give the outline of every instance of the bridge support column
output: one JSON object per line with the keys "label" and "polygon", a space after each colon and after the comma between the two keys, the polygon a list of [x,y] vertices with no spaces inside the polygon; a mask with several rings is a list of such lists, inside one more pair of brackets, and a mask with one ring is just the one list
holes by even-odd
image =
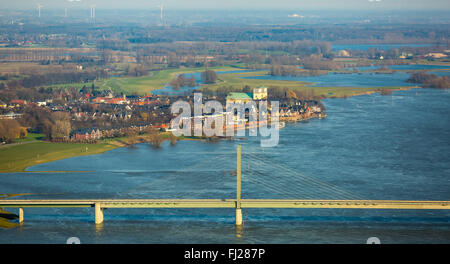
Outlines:
{"label": "bridge support column", "polygon": [[242,212],[241,203],[241,176],[242,178],[241,171],[241,155],[242,149],[240,144],[237,148],[237,168],[236,166],[237,182],[236,201],[236,226],[242,226],[243,224]]}
{"label": "bridge support column", "polygon": [[24,220],[24,213],[23,208],[19,208],[19,224],[22,224]]}
{"label": "bridge support column", "polygon": [[241,208],[237,208],[236,211],[236,226],[242,226],[243,224],[242,210]]}
{"label": "bridge support column", "polygon": [[95,203],[95,224],[102,224],[104,219],[103,212],[103,208],[102,208],[100,203]]}

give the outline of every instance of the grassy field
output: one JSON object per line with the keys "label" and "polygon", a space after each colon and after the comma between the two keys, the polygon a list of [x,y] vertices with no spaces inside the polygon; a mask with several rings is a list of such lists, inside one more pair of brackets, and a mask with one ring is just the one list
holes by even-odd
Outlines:
{"label": "grassy field", "polygon": [[0,148],[0,173],[17,172],[23,172],[27,167],[52,161],[78,156],[97,154],[117,148],[118,146],[104,142],[105,143],[93,144],[57,143],[49,143],[41,141],[33,142],[33,143],[9,146],[7,146]]}
{"label": "grassy field", "polygon": [[[151,71],[148,75],[140,77],[115,77],[97,81],[94,83],[98,88],[104,90],[110,89],[115,92],[119,93],[122,92],[128,95],[136,94],[141,95],[150,95],[152,90],[161,89],[165,86],[179,74],[205,71],[203,67],[198,68],[190,68],[172,69],[157,71]],[[51,86],[56,88],[75,87],[81,88],[85,85],[89,87],[92,83],[80,83],[78,84],[64,84]],[[238,70],[239,69],[228,66],[223,66],[221,67],[211,67],[210,69],[218,71]]]}
{"label": "grassy field", "polygon": [[34,141],[43,139],[45,136],[43,134],[33,133],[29,133],[26,138],[21,139],[17,139],[16,138],[15,143],[21,143]]}
{"label": "grassy field", "polygon": [[[96,144],[64,143],[54,143],[46,142],[41,140],[40,134],[31,134],[22,142],[31,142],[27,144],[17,144],[7,145],[0,148],[0,173],[24,172],[26,168],[39,164],[79,156],[83,156],[103,153],[106,151],[135,144],[148,142],[148,135],[146,134],[134,138],[122,137],[109,139],[105,139]],[[159,134],[163,140],[170,140],[171,136],[171,132],[164,132]],[[179,137],[178,140],[202,140],[202,137]],[[0,193],[0,199],[3,197]]]}

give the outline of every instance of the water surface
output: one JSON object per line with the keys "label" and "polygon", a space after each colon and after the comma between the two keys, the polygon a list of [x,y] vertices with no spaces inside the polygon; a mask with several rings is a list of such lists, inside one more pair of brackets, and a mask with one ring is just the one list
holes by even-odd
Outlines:
{"label": "water surface", "polygon": [[398,48],[410,47],[414,48],[425,47],[429,47],[433,45],[429,44],[341,44],[343,45],[338,44],[334,44],[333,46],[332,44],[332,50],[336,51],[341,50],[357,50],[366,51],[370,49],[389,50],[389,49]]}
{"label": "water surface", "polygon": [[376,87],[399,86],[415,86],[418,84],[408,83],[406,81],[410,76],[410,74],[403,72],[398,72],[386,74],[368,73],[347,73],[345,74],[331,72],[325,75],[313,76],[274,76],[268,75],[252,77],[243,77],[249,79],[276,80],[309,82],[314,84],[309,86],[326,87]]}

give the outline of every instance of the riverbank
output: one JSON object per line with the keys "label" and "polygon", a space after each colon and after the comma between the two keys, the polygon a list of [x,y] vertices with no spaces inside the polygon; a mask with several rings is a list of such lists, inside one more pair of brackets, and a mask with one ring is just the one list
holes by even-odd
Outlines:
{"label": "riverbank", "polygon": [[380,88],[376,90],[368,91],[365,92],[363,91],[356,93],[355,94],[351,96],[335,97],[328,97],[331,98],[346,98],[356,96],[367,95],[371,95],[377,93],[378,93],[386,95],[392,94],[392,92],[397,91],[404,91],[412,89],[422,88],[424,87],[416,86],[408,86],[404,87],[390,87]]}
{"label": "riverbank", "polygon": [[327,117],[327,114],[325,113],[313,113],[311,114],[306,115],[304,114],[299,114],[291,116],[285,117],[280,117],[280,121],[285,122],[293,123],[298,122],[307,121],[313,119],[322,119]]}
{"label": "riverbank", "polygon": [[169,141],[173,144],[181,140],[205,140],[205,137],[173,137],[170,132],[162,132],[156,135],[159,138],[156,143],[153,139],[155,135],[146,134],[132,137],[125,137],[109,139],[105,139],[93,144],[75,143],[57,143],[42,141],[31,142],[26,144],[18,144],[4,145],[0,150],[0,173],[4,173],[25,172],[27,168],[36,165],[59,160],[80,156],[85,156],[99,154],[121,147],[128,147],[140,143],[160,144],[165,141]]}
{"label": "riverbank", "polygon": [[53,143],[40,141],[32,143],[10,146],[6,146],[0,149],[0,173],[20,172],[24,172],[28,167],[40,164],[72,157],[99,154],[119,147],[112,144],[103,142],[96,144],[64,143]]}

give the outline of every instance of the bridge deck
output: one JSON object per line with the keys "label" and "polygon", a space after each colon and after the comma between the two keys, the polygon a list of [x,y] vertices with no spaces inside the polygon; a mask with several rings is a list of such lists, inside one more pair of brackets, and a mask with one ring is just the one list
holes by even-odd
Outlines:
{"label": "bridge deck", "polygon": [[[237,199],[139,199],[99,199],[89,200],[81,199],[79,200],[0,200],[0,207],[18,207],[22,208],[33,207],[93,207],[97,204],[100,208],[237,208]],[[287,200],[265,199],[242,199],[240,208],[331,208],[364,209],[419,209],[446,210],[450,209],[450,201],[409,201],[387,200]]]}

